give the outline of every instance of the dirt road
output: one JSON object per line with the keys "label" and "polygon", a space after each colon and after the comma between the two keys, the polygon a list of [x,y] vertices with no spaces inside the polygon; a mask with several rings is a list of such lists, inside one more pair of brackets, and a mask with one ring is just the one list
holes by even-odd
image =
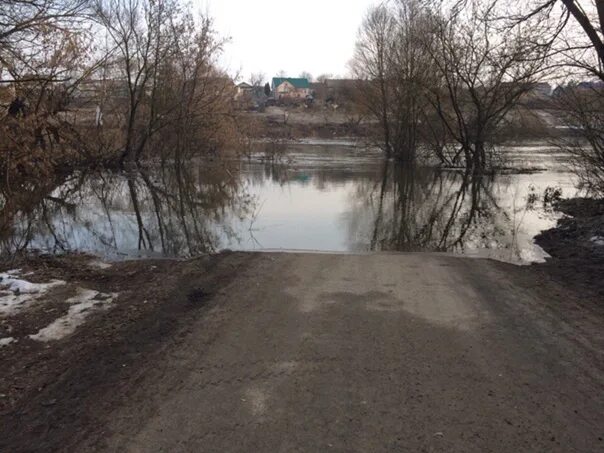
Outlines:
{"label": "dirt road", "polygon": [[[496,262],[423,254],[330,255],[324,254],[233,254],[222,259],[221,268],[246,256],[246,264],[236,269],[235,277],[213,285],[202,312],[195,314],[154,351],[145,351],[111,382],[82,390],[87,395],[73,403],[71,415],[78,443],[52,444],[52,448],[73,451],[186,452],[318,452],[441,451],[445,452],[604,451],[604,319],[601,312],[584,307],[563,290],[534,279],[529,268],[517,268]],[[202,275],[180,281],[181,292],[172,294],[173,299],[203,295]],[[34,435],[52,437],[55,432],[69,432],[69,421],[42,432],[34,431]],[[87,405],[83,416],[77,406]]]}

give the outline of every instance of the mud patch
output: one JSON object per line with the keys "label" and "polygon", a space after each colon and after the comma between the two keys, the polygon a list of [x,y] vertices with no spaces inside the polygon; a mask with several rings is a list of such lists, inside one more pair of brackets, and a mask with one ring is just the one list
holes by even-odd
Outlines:
{"label": "mud patch", "polygon": [[298,362],[296,361],[284,361],[276,364],[272,367],[272,371],[276,373],[280,373],[291,374],[298,366]]}
{"label": "mud patch", "polygon": [[243,401],[247,403],[253,415],[258,417],[263,415],[267,409],[267,405],[269,398],[268,394],[260,388],[256,387],[251,387],[245,391]]}
{"label": "mud patch", "polygon": [[332,292],[320,294],[318,300],[323,304],[351,304],[362,305],[366,310],[381,312],[399,312],[405,310],[404,302],[398,299],[391,294],[379,291],[371,291],[360,294],[347,292]]}
{"label": "mud patch", "polygon": [[587,296],[593,296],[601,298],[604,294],[604,281],[602,277],[604,270],[604,246],[602,246],[604,235],[604,200],[578,198],[560,201],[555,208],[569,216],[559,220],[555,228],[544,231],[535,238],[537,244],[543,248],[552,257],[543,264],[535,265],[541,269],[547,272],[559,283],[577,292],[585,292]]}
{"label": "mud patch", "polygon": [[[400,287],[395,291],[391,290],[387,293],[379,291],[371,291],[363,293],[337,292],[322,293],[317,299],[323,304],[348,304],[372,312],[380,312],[391,313],[404,312],[423,319],[429,322],[465,330],[472,328],[477,323],[484,323],[488,318],[488,314],[482,312],[476,307],[470,305],[464,300],[456,296],[456,292],[444,285],[429,285],[423,292],[411,291],[404,287]],[[468,291],[468,288],[461,288],[460,291]],[[467,300],[471,300],[470,294]]]}

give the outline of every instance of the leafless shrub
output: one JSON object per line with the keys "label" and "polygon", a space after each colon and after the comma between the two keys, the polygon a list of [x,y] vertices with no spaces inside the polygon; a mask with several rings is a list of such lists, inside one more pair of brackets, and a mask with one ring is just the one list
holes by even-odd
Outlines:
{"label": "leafless shrub", "polygon": [[232,80],[216,68],[215,62],[224,42],[216,35],[210,18],[202,17],[197,22],[188,8],[177,1],[167,0],[156,1],[98,0],[95,12],[116,51],[107,70],[123,83],[126,93],[126,101],[122,107],[125,121],[122,127],[122,140],[118,145],[125,161],[135,162],[145,154],[182,159],[186,158],[193,150],[215,152],[222,142],[233,130],[227,123],[233,119],[231,104],[234,92]]}
{"label": "leafless shrub", "polygon": [[232,105],[234,87],[231,78],[217,68],[216,61],[224,42],[215,32],[210,17],[194,18],[190,7],[179,0],[93,0],[43,0],[39,2],[0,0],[0,94],[6,110],[0,113],[0,166],[5,176],[21,174],[35,176],[57,168],[70,168],[72,164],[113,160],[134,163],[145,157],[184,160],[195,154],[214,153],[235,143],[239,139],[238,119]]}
{"label": "leafless shrub", "polygon": [[563,90],[557,101],[562,116],[567,127],[571,130],[572,134],[560,142],[560,146],[574,157],[573,165],[583,187],[593,194],[604,196],[604,88],[582,88],[575,84],[571,84]]}
{"label": "leafless shrub", "polygon": [[534,35],[536,29],[528,22],[502,33],[497,2],[485,2],[473,1],[467,3],[463,9],[454,9],[440,15],[436,22],[426,48],[432,57],[439,80],[430,90],[429,99],[457,149],[454,159],[459,155],[463,157],[466,165],[477,171],[483,171],[487,168],[497,135],[507,115],[519,104],[522,97],[529,92],[537,81],[546,63],[547,49],[535,43]]}
{"label": "leafless shrub", "polygon": [[546,62],[548,48],[536,43],[533,34],[541,29],[527,22],[502,32],[503,21],[498,1],[474,1],[457,3],[452,7],[443,6],[442,2],[399,1],[371,9],[361,27],[352,68],[360,80],[361,104],[379,122],[386,156],[414,162],[417,148],[424,144],[441,163],[448,165],[463,164],[480,172],[489,166],[496,139],[507,115],[519,104],[520,100],[535,84]]}
{"label": "leafless shrub", "polygon": [[387,157],[395,157],[399,160],[414,161],[418,140],[418,131],[426,103],[424,95],[425,80],[431,72],[429,56],[423,51],[422,34],[429,32],[430,12],[418,1],[404,2],[400,1],[391,6],[383,4],[374,8],[370,9],[360,29],[352,65],[353,74],[359,79],[357,99],[362,108],[378,121],[381,129],[381,142]]}
{"label": "leafless shrub", "polygon": [[589,82],[585,85],[570,82],[557,101],[557,107],[567,126],[572,130],[575,139],[563,139],[559,145],[573,154],[576,171],[583,185],[592,192],[604,195],[604,132],[602,118],[604,105],[602,101],[602,84],[604,80],[604,1],[560,0],[532,0],[514,4],[508,17],[512,25],[524,24],[528,21],[540,23],[541,33],[535,35],[536,42],[548,50],[551,61],[550,65],[562,79],[597,79],[599,83]]}

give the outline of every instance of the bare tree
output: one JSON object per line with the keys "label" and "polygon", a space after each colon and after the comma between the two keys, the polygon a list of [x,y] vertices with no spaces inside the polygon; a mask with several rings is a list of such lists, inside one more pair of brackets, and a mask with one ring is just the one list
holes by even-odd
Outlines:
{"label": "bare tree", "polygon": [[[0,117],[0,170],[6,181],[11,182],[21,176],[42,180],[59,167],[63,172],[77,166],[119,160],[133,164],[145,156],[153,155],[182,162],[194,153],[215,153],[229,142],[234,142],[242,135],[233,106],[234,85],[231,78],[217,68],[217,58],[225,42],[215,32],[211,19],[205,16],[193,17],[191,6],[179,0],[0,0],[0,87],[3,100],[9,96],[7,114]],[[90,111],[91,100],[96,108],[94,113]]]}
{"label": "bare tree", "polygon": [[381,128],[384,150],[388,158],[393,155],[393,148],[391,134],[391,119],[389,115],[391,98],[388,80],[390,47],[394,39],[394,32],[395,24],[390,10],[386,6],[380,5],[369,10],[360,28],[352,64],[352,72],[361,82],[359,86],[360,95],[359,100],[363,107],[378,120]]}
{"label": "bare tree", "polygon": [[316,81],[323,84],[327,82],[327,80],[332,79],[333,77],[333,75],[329,73],[324,73],[317,76]]}
{"label": "bare tree", "polygon": [[545,66],[548,47],[536,44],[534,33],[540,29],[527,22],[510,30],[504,35],[499,33],[501,25],[497,19],[500,14],[496,7],[496,2],[473,2],[466,2],[464,9],[450,11],[446,14],[441,14],[425,47],[437,69],[438,80],[430,89],[429,99],[457,148],[453,157],[454,162],[461,154],[465,159],[465,164],[478,172],[484,171],[488,164],[498,130],[506,116],[518,105],[521,99],[535,84]]}
{"label": "bare tree", "polygon": [[[122,159],[133,162],[145,146],[148,135],[141,132],[149,124],[143,117],[143,101],[147,96],[155,94],[154,86],[160,63],[170,48],[172,35],[168,31],[175,14],[175,4],[168,1],[150,2],[143,0],[98,0],[96,4],[96,17],[103,26],[119,54],[118,67],[119,79],[123,78],[128,97],[128,107],[126,113],[126,124],[125,139],[122,150]],[[150,117],[154,117],[152,111]]]}
{"label": "bare tree", "polygon": [[89,63],[85,50],[90,46],[90,37],[86,24],[87,2],[75,0],[42,0],[38,1],[20,0],[0,0],[0,85],[4,94],[9,94],[7,115],[0,119],[0,164],[5,182],[10,186],[10,181],[26,174],[39,178],[45,178],[53,166],[59,165],[65,169],[69,168],[71,157],[78,157],[84,145],[80,135],[61,114],[66,108],[70,94],[87,71]]}
{"label": "bare tree", "polygon": [[0,73],[0,82],[9,83],[14,81],[27,82],[37,81],[41,79],[58,81],[66,79],[56,74],[44,74],[44,61],[48,61],[48,56],[57,53],[57,47],[65,47],[64,41],[70,39],[81,30],[81,26],[85,19],[88,4],[88,0],[0,0],[0,64],[4,70],[8,74],[8,78],[1,78],[4,74]]}
{"label": "bare tree", "polygon": [[205,17],[195,20],[187,7],[176,0],[97,0],[97,16],[116,48],[118,53],[111,63],[114,74],[126,90],[127,104],[125,108],[121,150],[122,160],[132,163],[139,160],[145,151],[156,149],[163,157],[167,148],[180,159],[194,147],[212,151],[217,149],[218,137],[223,131],[223,120],[229,120],[229,100],[232,96],[233,85],[230,78],[216,69],[215,60],[224,43],[215,34],[211,19]]}
{"label": "bare tree", "polygon": [[256,72],[258,73],[252,73],[250,76],[249,83],[254,87],[260,87],[264,85],[266,78],[266,74],[265,74],[261,72]]}
{"label": "bare tree", "polygon": [[360,30],[352,66],[353,73],[362,82],[358,84],[359,98],[362,105],[379,121],[384,149],[387,156],[410,162],[414,162],[419,138],[419,128],[427,102],[424,94],[425,86],[429,84],[427,79],[434,72],[431,67],[432,62],[424,48],[424,34],[430,33],[431,13],[420,1],[401,1],[396,2],[391,6],[379,6],[370,10]]}
{"label": "bare tree", "polygon": [[512,27],[525,22],[530,22],[534,25],[539,24],[541,33],[535,36],[542,45],[549,48],[553,57],[553,63],[556,67],[579,70],[581,75],[587,73],[604,81],[604,3],[598,0],[531,0],[527,2],[513,2],[508,6],[510,9],[507,15]]}
{"label": "bare tree", "polygon": [[604,131],[601,119],[604,115],[603,89],[604,75],[604,3],[600,0],[535,0],[524,4],[519,4],[510,16],[510,21],[514,24],[535,20],[549,24],[549,33],[543,33],[539,41],[550,49],[554,67],[560,77],[583,79],[587,77],[599,79],[600,85],[593,84],[585,89],[575,83],[569,83],[557,101],[561,116],[565,123],[575,132],[571,139],[562,141],[561,146],[571,152],[575,157],[577,173],[584,185],[594,192],[604,195]]}
{"label": "bare tree", "polygon": [[391,72],[390,76],[393,82],[394,117],[399,119],[395,122],[396,153],[399,160],[411,162],[415,161],[421,133],[420,128],[421,122],[425,123],[428,107],[428,103],[426,99],[426,88],[434,85],[433,75],[436,69],[432,60],[423,45],[427,36],[431,34],[434,20],[433,14],[422,2],[414,0],[398,0],[396,4],[395,17],[396,25],[395,44],[391,51]]}
{"label": "bare tree", "polygon": [[195,153],[216,153],[227,142],[238,137],[237,119],[233,111],[234,86],[230,77],[215,67],[216,59],[224,43],[215,34],[211,19],[203,18],[198,26],[190,17],[179,32],[175,47],[163,64],[159,74],[158,99],[155,108],[158,118],[153,132],[160,132],[153,144],[158,152],[152,154],[167,155],[181,162]]}
{"label": "bare tree", "polygon": [[313,81],[313,77],[311,73],[307,71],[302,71],[299,76],[300,78],[304,78],[310,81]]}
{"label": "bare tree", "polygon": [[582,87],[576,83],[571,83],[564,88],[557,98],[556,103],[565,123],[573,133],[568,137],[560,139],[560,146],[574,157],[575,172],[580,179],[581,185],[591,193],[600,196],[604,195],[604,91],[602,87]]}

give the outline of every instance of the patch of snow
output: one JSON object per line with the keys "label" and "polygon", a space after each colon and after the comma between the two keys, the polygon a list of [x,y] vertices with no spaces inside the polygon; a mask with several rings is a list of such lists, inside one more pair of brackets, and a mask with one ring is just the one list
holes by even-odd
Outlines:
{"label": "patch of snow", "polygon": [[74,333],[78,326],[84,323],[87,317],[93,313],[108,309],[113,300],[117,297],[116,293],[107,294],[88,289],[79,288],[76,296],[69,298],[66,302],[72,305],[69,309],[67,314],[57,319],[47,326],[43,328],[37,333],[28,336],[34,340],[44,342],[58,340]]}
{"label": "patch of snow", "polygon": [[6,316],[11,314],[16,311],[24,308],[28,305],[41,297],[51,288],[65,284],[65,282],[60,280],[52,280],[47,283],[32,283],[19,277],[20,269],[0,273],[0,316]]}
{"label": "patch of snow", "polygon": [[602,236],[594,236],[589,240],[592,242],[596,245],[599,246],[604,246],[604,237]]}
{"label": "patch of snow", "polygon": [[109,263],[104,262],[99,260],[95,260],[88,262],[88,266],[100,269],[107,269],[111,267],[112,265]]}
{"label": "patch of snow", "polygon": [[5,338],[0,338],[0,347],[3,347],[8,345],[14,342],[16,342],[16,339],[12,337],[7,337]]}

